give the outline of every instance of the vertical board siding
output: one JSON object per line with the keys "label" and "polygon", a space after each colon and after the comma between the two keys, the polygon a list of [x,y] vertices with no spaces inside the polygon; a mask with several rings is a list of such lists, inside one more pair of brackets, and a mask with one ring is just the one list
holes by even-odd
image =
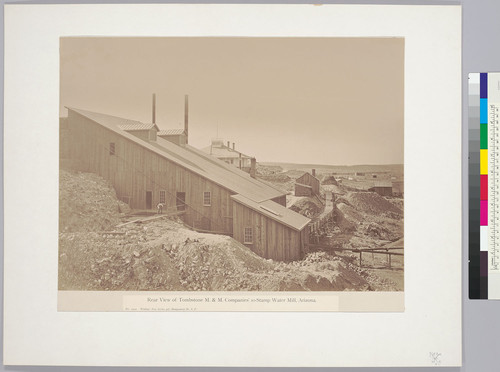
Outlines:
{"label": "vertical board siding", "polygon": [[[180,166],[156,153],[69,110],[69,127],[68,144],[70,157],[81,171],[95,173],[108,180],[115,189],[118,197],[123,199],[127,198],[131,207],[135,209],[146,209],[146,191],[152,191],[152,204],[153,210],[159,201],[159,190],[166,190],[166,211],[175,209],[177,192],[186,192],[186,207],[185,222],[190,225],[197,222],[206,224],[209,219],[211,230],[223,232],[232,232],[232,201],[229,197],[234,193]],[[210,191],[212,195],[212,206],[203,206],[203,191]],[[109,143],[115,143],[115,155],[109,155]]]}
{"label": "vertical board siding", "polygon": [[[214,231],[231,233],[237,241],[244,242],[244,227],[253,227],[253,243],[246,246],[262,257],[283,261],[299,260],[303,257],[304,240],[307,236],[304,231],[296,231],[266,216],[235,202],[231,198],[232,192],[140,145],[70,110],[68,118],[68,150],[70,158],[80,171],[96,173],[109,181],[115,189],[118,197],[129,202],[132,209],[146,209],[146,192],[151,190],[153,210],[159,201],[159,190],[166,190],[166,212],[175,210],[177,192],[184,192],[186,196],[186,212],[183,218],[186,224],[207,227]],[[211,192],[211,206],[203,206],[203,194],[206,190]],[[286,206],[286,195],[272,199],[281,205]],[[110,143],[115,143],[115,155],[110,155],[109,150]]]}
{"label": "vertical board siding", "polygon": [[241,204],[234,202],[233,205],[234,213],[233,211],[234,224],[233,237],[238,241],[243,242],[245,227],[252,227],[253,231],[253,244],[244,244],[255,253],[262,257],[280,261],[291,261],[303,258],[303,241],[304,229],[300,232],[286,226]]}
{"label": "vertical board siding", "polygon": [[295,184],[295,196],[312,196],[312,189],[298,184]]}
{"label": "vertical board siding", "polygon": [[[296,180],[296,182],[302,184],[311,186],[312,190],[312,194],[319,195],[320,191],[320,184],[319,180],[315,177],[308,173],[306,173]],[[296,193],[297,191],[297,184],[296,186]]]}

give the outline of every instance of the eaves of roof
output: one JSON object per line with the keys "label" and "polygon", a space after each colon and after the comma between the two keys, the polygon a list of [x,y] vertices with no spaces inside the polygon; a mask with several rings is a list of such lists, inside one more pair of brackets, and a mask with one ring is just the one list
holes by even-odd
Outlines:
{"label": "eaves of roof", "polygon": [[241,195],[234,195],[230,197],[235,201],[255,211],[281,223],[297,231],[300,231],[309,224],[311,220],[271,200],[268,200],[260,202],[256,202]]}
{"label": "eaves of roof", "polygon": [[200,150],[197,150],[190,146],[180,146],[170,142],[160,137],[155,141],[145,141],[119,128],[120,124],[127,120],[112,116],[68,107],[68,109],[91,120],[107,129],[112,131],[125,138],[197,174],[234,193],[243,195],[247,198],[256,202],[260,202],[280,197],[286,194],[252,177],[247,173],[227,164],[219,159],[214,158],[207,154],[202,155]]}

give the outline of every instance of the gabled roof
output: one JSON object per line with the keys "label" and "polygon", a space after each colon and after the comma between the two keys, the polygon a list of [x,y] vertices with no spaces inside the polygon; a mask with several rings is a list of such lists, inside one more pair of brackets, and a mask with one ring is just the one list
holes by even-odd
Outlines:
{"label": "gabled roof", "polygon": [[161,130],[156,134],[160,136],[179,135],[184,134],[184,129],[182,128],[178,128],[174,129]]}
{"label": "gabled roof", "polygon": [[295,183],[304,184],[301,182],[302,178],[304,178],[305,175],[308,175],[313,178],[317,180],[319,181],[317,182],[320,182],[318,178],[310,173],[309,172],[305,172],[303,175],[296,179],[298,180],[295,181],[299,181]]}
{"label": "gabled roof", "polygon": [[132,123],[122,124],[118,126],[121,129],[127,131],[148,130],[155,128],[158,130],[158,127],[153,123],[147,123],[136,122]]}
{"label": "gabled roof", "polygon": [[230,197],[237,202],[252,209],[293,229],[299,231],[303,229],[311,220],[273,201],[269,200],[258,202],[253,201],[241,195],[234,195]]}
{"label": "gabled roof", "polygon": [[155,141],[145,141],[123,130],[118,127],[128,120],[112,116],[68,107],[68,109],[91,120],[96,123],[149,150],[225,188],[234,193],[243,195],[247,198],[256,202],[268,200],[283,196],[285,193],[249,176],[249,174],[208,155],[188,145],[184,146],[179,146],[168,141],[160,137]]}

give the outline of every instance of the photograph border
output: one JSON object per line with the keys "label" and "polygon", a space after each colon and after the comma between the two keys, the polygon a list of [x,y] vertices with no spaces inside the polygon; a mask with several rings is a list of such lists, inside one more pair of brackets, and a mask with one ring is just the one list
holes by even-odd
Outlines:
{"label": "photograph border", "polygon": [[[433,366],[438,352],[441,366],[461,365],[461,236],[456,233],[461,227],[461,135],[461,11],[460,6],[402,6],[222,5],[153,5],[51,6],[9,5],[5,7],[5,303],[4,363],[29,365],[271,366]],[[372,314],[326,313],[58,313],[56,297],[57,279],[57,229],[49,228],[57,225],[57,174],[58,140],[58,37],[65,35],[202,35],[273,35],[404,36],[406,41],[405,79],[405,312]],[[33,180],[37,180],[38,198],[35,206],[26,196],[32,192]],[[370,346],[381,343],[393,352],[381,354]],[[362,355],[350,346],[355,343],[365,351]],[[100,350],[91,355],[80,350]],[[439,214],[428,212],[439,205]],[[129,336],[123,337],[122,329],[127,329]],[[306,346],[309,353],[297,353]],[[436,193],[435,184],[445,191]],[[51,334],[50,340],[41,336]]]}

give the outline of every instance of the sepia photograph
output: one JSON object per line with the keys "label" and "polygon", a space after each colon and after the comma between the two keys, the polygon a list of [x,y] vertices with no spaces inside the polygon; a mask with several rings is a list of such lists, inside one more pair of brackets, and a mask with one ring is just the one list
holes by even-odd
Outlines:
{"label": "sepia photograph", "polygon": [[5,7],[4,198],[4,361],[6,365],[198,367],[408,367],[460,365],[462,355],[462,234],[462,130],[461,6],[263,4],[153,4],[11,5]]}
{"label": "sepia photograph", "polygon": [[64,37],[60,38],[59,211],[58,291],[259,292],[403,292],[404,284],[404,38],[260,37]]}

